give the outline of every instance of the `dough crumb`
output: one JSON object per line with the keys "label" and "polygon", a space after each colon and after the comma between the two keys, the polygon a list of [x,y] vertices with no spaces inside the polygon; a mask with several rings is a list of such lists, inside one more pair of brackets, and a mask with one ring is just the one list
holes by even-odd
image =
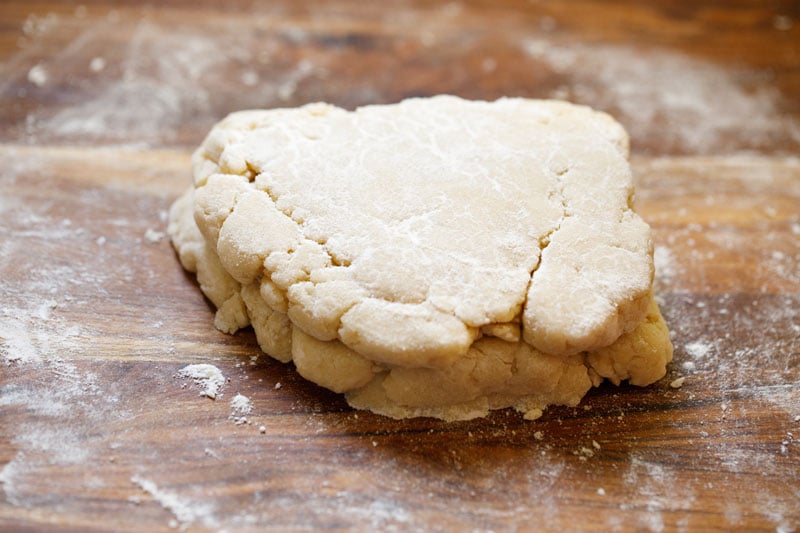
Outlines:
{"label": "dough crumb", "polygon": [[670,387],[674,389],[678,389],[682,387],[686,381],[686,377],[682,375],[682,377],[677,378],[670,382]]}

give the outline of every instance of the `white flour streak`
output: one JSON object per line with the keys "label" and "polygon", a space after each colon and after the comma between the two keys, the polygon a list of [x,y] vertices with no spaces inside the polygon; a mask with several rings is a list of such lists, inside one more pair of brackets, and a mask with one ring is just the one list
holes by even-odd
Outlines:
{"label": "white flour streak", "polygon": [[644,50],[622,45],[569,43],[563,44],[532,38],[522,40],[521,47],[531,57],[548,65],[553,71],[566,78],[565,85],[557,89],[551,97],[567,98],[610,112],[623,123],[633,140],[658,139],[662,151],[682,150],[691,153],[716,153],[768,144],[774,140],[789,138],[800,144],[800,125],[782,115],[777,105],[779,94],[764,88],[749,90],[748,85],[756,74],[741,72],[669,51],[659,50]]}
{"label": "white flour streak", "polygon": [[[59,505],[69,496],[57,488],[42,492],[42,481],[55,465],[90,469],[100,451],[98,428],[127,414],[119,409],[115,390],[102,387],[94,373],[73,363],[72,359],[85,353],[85,342],[93,327],[70,319],[71,310],[86,303],[74,295],[102,293],[107,274],[85,261],[94,251],[80,248],[68,263],[50,260],[61,255],[65,242],[80,243],[90,239],[88,230],[66,218],[53,216],[47,204],[34,208],[24,203],[2,205],[5,224],[0,227],[0,241],[14,243],[14,247],[4,247],[12,261],[0,257],[0,362],[7,378],[0,385],[0,409],[9,416],[3,423],[3,429],[15,451],[0,472],[3,492],[10,503],[26,507]],[[18,157],[12,149],[1,154],[3,162],[9,162],[0,173],[0,186],[12,186],[21,179],[38,178],[43,164],[31,157]],[[15,376],[24,376],[29,372],[37,377],[16,381]],[[38,251],[37,255],[25,254],[25,246]]]}
{"label": "white flour streak", "polygon": [[[240,108],[264,107],[291,100],[299,85],[323,70],[306,58],[288,66],[276,53],[281,41],[280,32],[268,33],[244,29],[238,24],[216,24],[208,31],[162,21],[150,21],[146,17],[134,22],[118,20],[104,21],[83,29],[65,49],[37,67],[43,71],[50,63],[59,65],[59,70],[87,71],[87,57],[92,58],[88,68],[92,86],[78,88],[83,98],[73,105],[29,114],[25,132],[30,142],[40,142],[45,139],[111,142],[134,147],[160,146],[167,142],[174,142],[183,129],[206,129],[219,119],[234,99]],[[116,48],[107,52],[109,57],[120,57],[113,70],[105,59],[94,56],[98,43]],[[29,49],[14,57],[18,62],[36,57]],[[38,69],[32,78],[41,82]],[[130,36],[123,40],[113,33]],[[59,80],[69,86],[71,80]],[[231,83],[232,78],[242,83]]]}
{"label": "white flour streak", "polygon": [[[213,40],[179,31],[169,31],[148,22],[142,22],[137,25],[130,41],[122,66],[121,80],[105,86],[100,93],[77,106],[64,109],[43,124],[45,128],[60,136],[102,137],[115,139],[144,138],[155,134],[167,141],[178,130],[182,114],[207,106],[208,94],[199,80],[226,57]],[[80,46],[88,46],[93,43],[80,41]]]}
{"label": "white flour streak", "polygon": [[689,487],[682,485],[680,491],[676,491],[675,475],[668,466],[646,460],[635,454],[630,457],[630,465],[623,478],[625,485],[635,488],[636,494],[633,501],[622,504],[623,510],[644,507],[648,513],[641,519],[638,525],[652,531],[661,531],[665,528],[662,512],[678,509],[690,509],[695,500],[694,491]]}
{"label": "white flour streak", "polygon": [[784,411],[792,420],[797,421],[797,417],[800,416],[800,383],[796,382],[792,384],[767,386],[756,387],[753,389],[755,398],[765,401]]}
{"label": "white flour streak", "polygon": [[10,413],[25,412],[27,421],[9,428],[12,444],[17,451],[11,459],[0,471],[0,480],[7,498],[12,504],[25,507],[58,505],[66,495],[58,490],[42,492],[41,480],[55,466],[81,465],[84,469],[95,463],[95,457],[104,451],[103,446],[95,441],[97,427],[125,416],[125,412],[118,410],[118,399],[114,394],[101,390],[94,375],[80,370],[72,364],[49,355],[25,363],[38,365],[41,378],[24,386],[9,383],[0,387],[0,407]]}
{"label": "white flour streak", "polygon": [[217,522],[214,516],[214,506],[210,503],[197,503],[170,491],[159,488],[153,481],[144,478],[138,475],[131,476],[131,482],[135,484],[150,495],[165,509],[172,513],[179,522],[181,526],[181,531],[185,529],[193,523],[199,521],[206,527],[213,527],[217,526]]}

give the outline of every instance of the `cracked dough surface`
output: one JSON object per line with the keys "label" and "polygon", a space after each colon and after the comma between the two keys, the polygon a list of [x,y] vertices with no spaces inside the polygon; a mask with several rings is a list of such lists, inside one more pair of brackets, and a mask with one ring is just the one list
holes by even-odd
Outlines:
{"label": "cracked dough surface", "polygon": [[386,106],[369,106],[350,112],[322,103],[295,109],[235,112],[215,127],[193,157],[194,188],[175,203],[171,212],[170,234],[185,268],[197,272],[201,288],[218,308],[215,326],[229,333],[252,322],[263,350],[281,361],[293,360],[304,377],[347,396],[352,405],[400,417],[426,414],[450,419],[477,416],[492,408],[514,406],[533,416],[550,403],[576,404],[592,383],[606,378],[646,384],[662,376],[672,351],[667,332],[651,294],[653,266],[649,228],[632,209],[633,181],[627,159],[627,134],[610,116],[564,102],[503,99],[489,103],[442,96]]}

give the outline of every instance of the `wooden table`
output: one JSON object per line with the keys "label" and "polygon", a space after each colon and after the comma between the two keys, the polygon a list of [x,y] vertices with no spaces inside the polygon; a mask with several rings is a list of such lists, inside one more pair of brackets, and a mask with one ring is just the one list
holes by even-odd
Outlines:
{"label": "wooden table", "polygon": [[[800,29],[798,2],[737,2],[725,7],[691,2],[375,2],[178,2],[143,8],[137,2],[37,3],[9,0],[0,9],[0,531],[305,530],[361,530],[796,530],[800,522]],[[602,386],[576,408],[551,408],[535,423],[506,410],[476,421],[449,424],[427,419],[396,421],[349,409],[341,398],[297,378],[292,368],[260,355],[251,330],[229,336],[212,329],[212,310],[180,267],[164,234],[166,208],[189,183],[188,156],[214,122],[232,110],[327,101],[348,107],[446,92],[484,100],[506,95],[567,98],[611,112],[631,131],[638,209],[655,231],[658,295],[677,349],[667,377],[650,388]],[[198,385],[176,375],[186,364],[214,364],[228,380],[216,401],[199,395]],[[250,399],[252,412],[238,412],[230,402],[239,393]]]}

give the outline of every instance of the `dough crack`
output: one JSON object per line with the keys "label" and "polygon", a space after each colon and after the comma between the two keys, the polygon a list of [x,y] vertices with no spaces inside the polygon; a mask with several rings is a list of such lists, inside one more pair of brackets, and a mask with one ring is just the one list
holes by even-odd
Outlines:
{"label": "dough crack", "polygon": [[[304,230],[304,226],[305,220],[298,215],[295,215],[296,210],[292,210],[286,207],[280,207],[279,202],[280,198],[270,188],[266,186],[262,188],[255,188],[255,190],[260,191],[266,194],[277,209],[296,224],[303,238],[307,242],[312,242],[318,244],[327,255],[332,266],[339,267],[350,267],[350,261],[338,257],[328,248],[326,239],[314,239],[307,234]],[[290,254],[295,252],[294,248],[287,251]]]}
{"label": "dough crack", "polygon": [[557,197],[562,209],[561,216],[551,229],[544,235],[539,238],[539,259],[537,263],[531,270],[529,274],[529,279],[524,294],[521,313],[524,314],[524,310],[527,303],[527,296],[530,292],[531,287],[535,274],[541,266],[544,260],[545,251],[552,241],[553,237],[561,228],[565,220],[573,215],[569,209],[565,189],[565,184],[563,178],[569,171],[569,166],[554,172],[557,187],[548,195],[548,199],[551,200]]}

